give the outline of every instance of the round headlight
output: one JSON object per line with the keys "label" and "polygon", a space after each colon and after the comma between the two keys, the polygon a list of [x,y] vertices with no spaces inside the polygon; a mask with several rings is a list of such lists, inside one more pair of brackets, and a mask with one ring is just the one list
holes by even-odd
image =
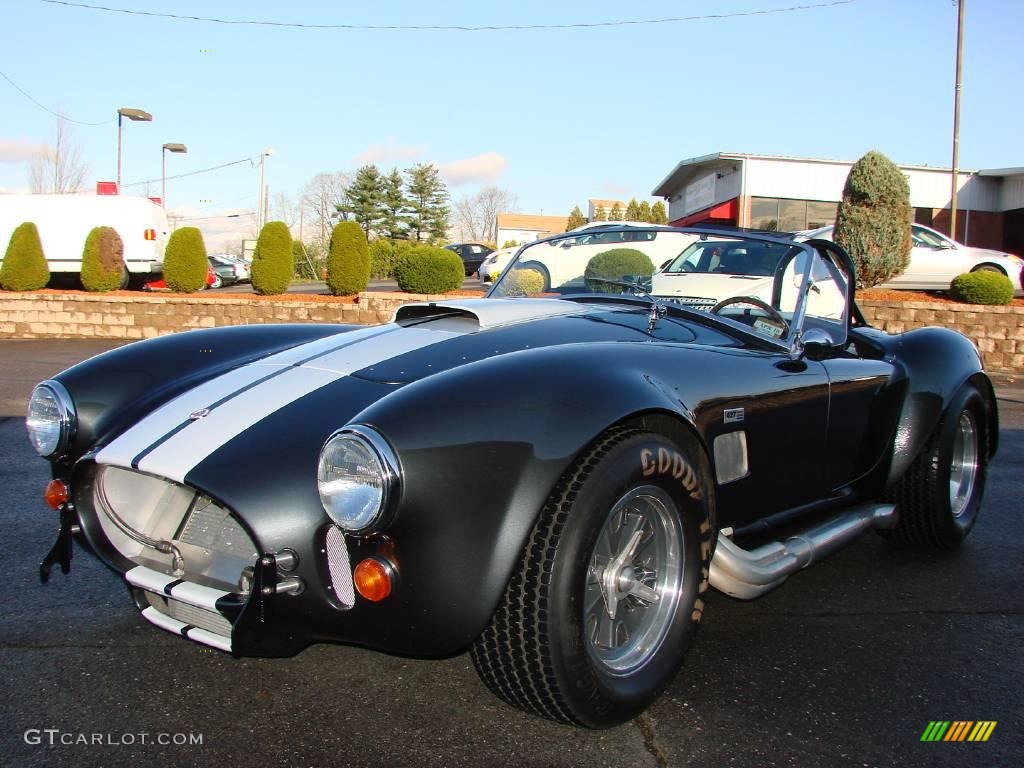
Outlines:
{"label": "round headlight", "polygon": [[30,440],[37,453],[44,457],[51,457],[62,452],[67,448],[75,428],[75,415],[72,401],[67,391],[58,381],[47,381],[36,386],[30,398],[27,413],[26,424]]}
{"label": "round headlight", "polygon": [[387,507],[397,479],[397,462],[392,451],[382,437],[372,430],[361,426],[348,428],[333,435],[325,444],[320,455],[318,470],[318,487],[322,503],[329,517],[345,532],[363,532],[375,524]]}

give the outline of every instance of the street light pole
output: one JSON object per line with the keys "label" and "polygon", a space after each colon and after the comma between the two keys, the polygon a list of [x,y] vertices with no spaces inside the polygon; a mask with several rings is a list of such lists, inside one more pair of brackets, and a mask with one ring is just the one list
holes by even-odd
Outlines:
{"label": "street light pole", "polygon": [[117,110],[118,120],[117,159],[117,191],[119,195],[121,191],[122,171],[122,118],[126,117],[133,121],[144,121],[149,122],[153,119],[151,114],[140,109],[122,107]]}
{"label": "street light pole", "polygon": [[267,214],[265,196],[265,158],[276,153],[272,148],[267,148],[262,151],[260,157],[259,192],[259,196],[257,206],[257,232],[261,231]]}
{"label": "street light pole", "polygon": [[953,142],[950,232],[951,239],[956,240],[956,230],[958,183],[959,126],[960,116],[963,35],[966,0],[958,0],[958,22],[956,62]]}
{"label": "street light pole", "polygon": [[166,210],[166,153],[169,151],[175,153],[187,153],[187,148],[184,144],[176,143],[164,143],[162,150],[162,176],[161,199],[161,204]]}

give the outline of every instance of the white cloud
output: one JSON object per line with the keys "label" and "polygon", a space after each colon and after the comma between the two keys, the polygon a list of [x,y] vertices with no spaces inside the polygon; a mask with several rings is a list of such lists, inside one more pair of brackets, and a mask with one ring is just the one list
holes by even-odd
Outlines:
{"label": "white cloud", "polygon": [[503,156],[495,152],[488,152],[439,166],[440,173],[450,186],[460,186],[466,184],[489,182],[495,182],[507,168],[508,162]]}
{"label": "white cloud", "polygon": [[400,160],[409,160],[417,158],[426,151],[426,145],[399,146],[394,139],[389,139],[385,145],[372,145],[362,152],[352,157],[352,163],[360,166],[369,164],[388,163]]}
{"label": "white cloud", "polygon": [[628,184],[621,183],[612,179],[606,179],[601,186],[600,190],[602,194],[608,195],[613,198],[624,198],[631,196],[631,188]]}
{"label": "white cloud", "polygon": [[0,163],[20,163],[28,160],[38,153],[49,149],[46,145],[15,139],[0,138]]}

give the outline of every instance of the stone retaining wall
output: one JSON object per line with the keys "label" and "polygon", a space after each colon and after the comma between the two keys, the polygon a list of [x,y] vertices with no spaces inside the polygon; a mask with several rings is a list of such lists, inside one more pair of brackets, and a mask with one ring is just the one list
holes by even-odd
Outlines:
{"label": "stone retaining wall", "polygon": [[[360,293],[355,304],[283,300],[253,300],[247,297],[172,297],[156,295],[116,296],[73,293],[0,293],[0,338],[93,338],[142,339],[183,330],[254,323],[303,322],[372,324],[389,321],[398,305],[414,301],[452,299],[444,296],[412,296],[406,293]],[[864,301],[860,304],[865,317],[873,325],[893,333],[928,325],[940,325],[956,329],[973,339],[985,357],[986,366],[993,371],[1024,373],[1024,307],[985,307],[946,303]]]}

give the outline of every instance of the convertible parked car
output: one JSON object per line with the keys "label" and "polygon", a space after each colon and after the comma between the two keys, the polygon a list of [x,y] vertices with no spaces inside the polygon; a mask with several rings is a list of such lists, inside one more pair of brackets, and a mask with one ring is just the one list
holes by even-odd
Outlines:
{"label": "convertible parked car", "polygon": [[[963,273],[977,271],[992,271],[1000,273],[1009,278],[1016,292],[1024,289],[1024,258],[1004,252],[963,245],[934,230],[919,224],[913,224],[911,228],[912,246],[909,265],[905,271],[878,287],[894,289],[912,289],[948,291],[953,279]],[[832,240],[833,226],[797,233],[807,238]]]}
{"label": "convertible parked car", "polygon": [[131,344],[87,360],[36,386],[26,419],[31,443],[53,468],[44,496],[61,520],[57,540],[39,568],[44,582],[55,565],[69,571],[74,539],[123,577],[141,616],[161,629],[237,656],[288,656],[318,642],[348,643],[413,656],[445,656],[468,649],[484,684],[508,703],[559,722],[599,728],[621,723],[642,711],[672,682],[694,638],[710,587],[738,599],[753,599],[872,528],[898,543],[954,548],[976,523],[998,434],[996,399],[975,345],[954,331],[930,327],[892,336],[866,324],[854,301],[854,266],[844,251],[830,242],[711,230],[654,229],[660,242],[677,241],[679,254],[696,241],[760,256],[768,274],[731,273],[737,286],[772,282],[764,298],[728,292],[712,305],[677,303],[651,293],[652,275],[636,274],[636,254],[595,259],[583,270],[558,264],[576,256],[555,238],[522,249],[485,298],[407,304],[384,326],[254,325],[189,331]]}

